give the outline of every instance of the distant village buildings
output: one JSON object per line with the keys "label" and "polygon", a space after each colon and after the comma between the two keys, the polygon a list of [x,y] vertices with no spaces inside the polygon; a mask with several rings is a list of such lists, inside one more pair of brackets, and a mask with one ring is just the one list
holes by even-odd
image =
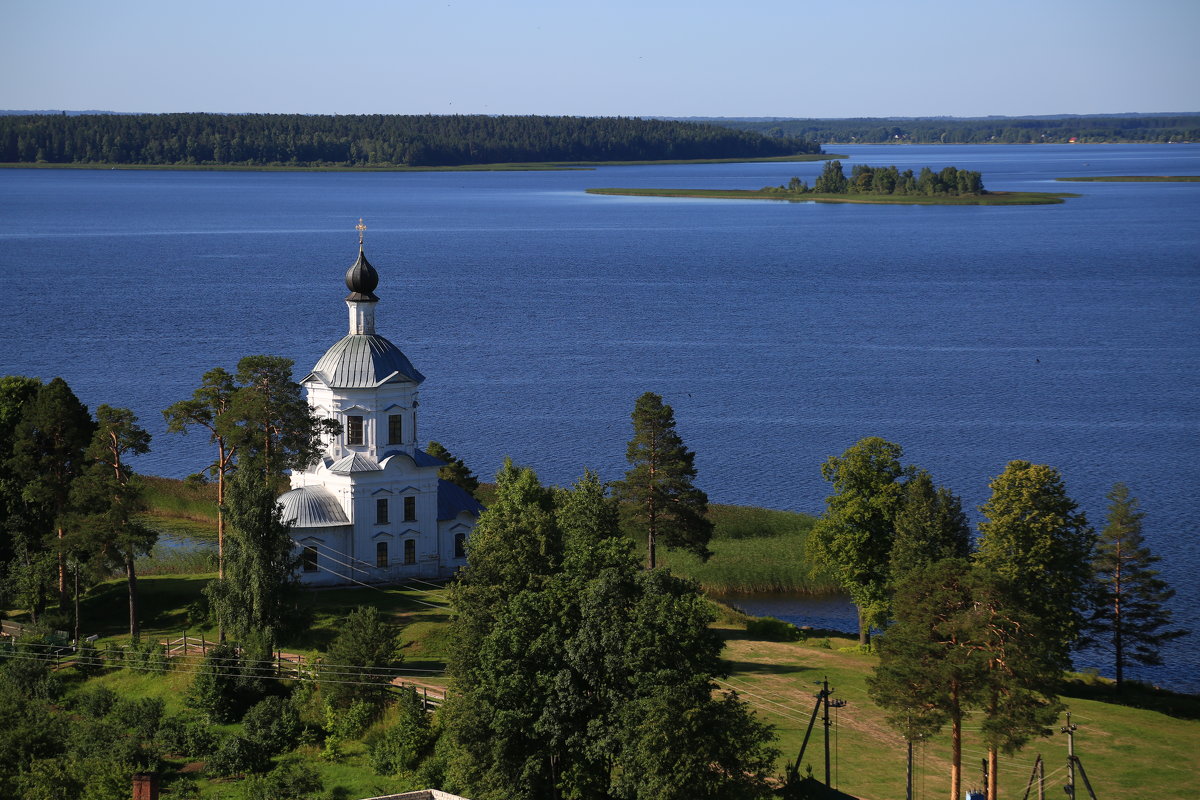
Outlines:
{"label": "distant village buildings", "polygon": [[350,332],[327,351],[300,383],[306,390],[309,404],[320,417],[339,420],[343,432],[328,438],[322,458],[306,471],[292,473],[292,489],[280,496],[284,520],[293,522],[292,537],[302,558],[301,582],[308,585],[392,583],[410,578],[446,577],[465,564],[465,544],[483,507],[465,490],[437,476],[443,463],[418,447],[418,389],[424,378],[397,346],[374,331],[379,275],[364,255],[361,220],[358,258],[345,274]]}

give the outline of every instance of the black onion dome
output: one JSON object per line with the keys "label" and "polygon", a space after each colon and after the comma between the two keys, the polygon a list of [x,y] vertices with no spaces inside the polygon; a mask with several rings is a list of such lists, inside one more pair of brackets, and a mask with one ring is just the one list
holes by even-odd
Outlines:
{"label": "black onion dome", "polygon": [[358,258],[354,264],[346,271],[345,282],[351,293],[346,299],[350,301],[379,301],[378,297],[373,293],[379,282],[378,273],[366,258],[361,245]]}

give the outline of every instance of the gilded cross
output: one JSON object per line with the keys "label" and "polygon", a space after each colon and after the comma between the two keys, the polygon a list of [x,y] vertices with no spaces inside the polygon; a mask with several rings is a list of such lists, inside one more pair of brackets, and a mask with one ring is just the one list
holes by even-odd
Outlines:
{"label": "gilded cross", "polygon": [[364,233],[367,228],[363,222],[363,218],[360,218],[357,225],[355,226],[357,231],[359,232],[360,246],[364,245],[363,244]]}

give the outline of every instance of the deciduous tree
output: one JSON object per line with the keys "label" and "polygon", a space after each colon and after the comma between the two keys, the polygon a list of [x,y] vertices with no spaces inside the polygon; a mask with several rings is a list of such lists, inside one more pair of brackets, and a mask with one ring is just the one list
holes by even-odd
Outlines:
{"label": "deciduous tree", "polygon": [[277,501],[274,487],[263,482],[261,472],[239,470],[229,483],[229,520],[231,528],[227,543],[225,580],[213,580],[205,589],[222,629],[243,640],[257,641],[265,651],[278,642],[281,634],[302,622],[297,606],[298,580],[295,573],[300,559],[294,552],[289,523],[282,521],[282,507]]}
{"label": "deciduous tree", "polygon": [[1117,688],[1121,688],[1126,667],[1136,663],[1147,665],[1161,665],[1160,648],[1162,644],[1188,634],[1187,630],[1171,627],[1171,612],[1165,605],[1175,593],[1152,566],[1160,560],[1145,544],[1142,533],[1143,512],[1139,511],[1139,503],[1124,483],[1116,483],[1107,496],[1109,502],[1107,524],[1101,533],[1093,564],[1097,586],[1097,599],[1088,623],[1092,639],[1112,652]]}
{"label": "deciduous tree", "polygon": [[811,556],[825,565],[835,575],[858,609],[860,644],[869,644],[869,631],[873,626],[882,627],[888,618],[891,551],[895,537],[895,523],[904,501],[903,479],[911,472],[901,465],[902,447],[878,437],[867,437],[846,450],[841,457],[830,457],[821,468],[823,477],[832,484],[834,493],[826,498],[826,512],[815,527],[808,542]]}
{"label": "deciduous tree", "polygon": [[659,543],[669,548],[683,548],[706,560],[711,554],[707,546],[712,536],[713,524],[707,519],[707,495],[691,483],[697,475],[694,464],[695,453],[687,449],[676,430],[673,409],[656,394],[647,391],[636,402],[632,415],[634,435],[629,443],[626,457],[631,466],[623,480],[615,484],[618,498],[635,506],[635,519],[645,528],[647,536],[647,568],[656,568],[656,549]]}
{"label": "deciduous tree", "polygon": [[[619,528],[617,512],[596,476],[589,474],[569,493],[538,492],[535,475],[509,467],[497,477],[500,502],[483,513],[469,552],[468,567],[451,593],[455,604],[453,686],[445,721],[457,753],[448,778],[458,789],[478,798],[687,798],[764,797],[769,791],[765,780],[775,758],[770,731],[732,694],[714,698],[714,677],[723,674],[720,639],[709,626],[713,614],[694,584],[661,570],[641,570]],[[554,539],[558,544],[541,548],[560,557],[541,560],[531,576],[499,569],[513,544],[520,560],[537,551],[520,541],[524,538]],[[521,507],[531,522],[522,523]]]}

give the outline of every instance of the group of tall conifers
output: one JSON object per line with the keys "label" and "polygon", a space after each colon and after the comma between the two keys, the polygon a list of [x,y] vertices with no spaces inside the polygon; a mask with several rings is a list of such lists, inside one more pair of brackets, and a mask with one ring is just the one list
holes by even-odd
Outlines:
{"label": "group of tall conifers", "polygon": [[[56,598],[55,624],[71,620],[78,639],[80,591],[120,568],[128,582],[130,636],[139,635],[136,559],[151,551],[158,534],[141,522],[143,486],[128,462],[131,456],[149,452],[150,436],[130,410],[100,404],[93,417],[60,377],[44,384],[37,379],[13,376],[0,379],[0,554],[3,598],[27,610],[37,624]],[[170,431],[184,432],[193,427],[204,428],[216,450],[214,461],[206,469],[217,481],[221,522],[219,526],[219,578],[205,591],[223,629],[246,641],[274,642],[291,615],[289,589],[294,564],[291,541],[275,501],[286,470],[307,465],[319,452],[321,436],[337,426],[314,416],[291,375],[292,361],[274,356],[251,356],[241,360],[235,374],[218,367],[205,374],[194,396],[163,411]],[[227,513],[235,535],[227,537],[223,520]]]}
{"label": "group of tall conifers", "polygon": [[135,558],[151,547],[158,536],[138,521],[139,486],[127,459],[148,450],[150,437],[129,410],[100,404],[94,418],[60,377],[44,384],[38,379],[10,375],[0,379],[0,586],[4,597],[28,609],[35,624],[55,600],[60,624],[73,620],[76,638],[79,633],[78,605],[81,582],[85,590],[96,574],[118,569],[125,572],[128,584],[131,635],[137,636],[137,600]]}
{"label": "group of tall conifers", "polygon": [[1113,652],[1119,686],[1130,663],[1159,664],[1158,646],[1186,632],[1171,628],[1170,613],[1163,604],[1174,594],[1151,567],[1156,560],[1143,543],[1137,501],[1121,483],[1111,491],[1108,524],[1098,538],[1066,491],[1062,478],[1054,468],[1015,460],[990,484],[992,491],[974,537],[958,498],[920,469],[902,464],[902,448],[879,438],[867,438],[822,465],[823,476],[833,485],[826,510],[810,540],[810,555],[833,571],[859,610],[860,642],[866,645],[871,629],[879,629],[880,662],[869,685],[873,699],[888,711],[888,720],[912,742],[951,726],[951,796],[961,797],[961,739],[963,719],[979,713],[988,750],[988,797],[995,797],[999,752],[1012,753],[1033,737],[1046,734],[1062,708],[1056,697],[1074,649],[1086,642],[1109,647]]}

